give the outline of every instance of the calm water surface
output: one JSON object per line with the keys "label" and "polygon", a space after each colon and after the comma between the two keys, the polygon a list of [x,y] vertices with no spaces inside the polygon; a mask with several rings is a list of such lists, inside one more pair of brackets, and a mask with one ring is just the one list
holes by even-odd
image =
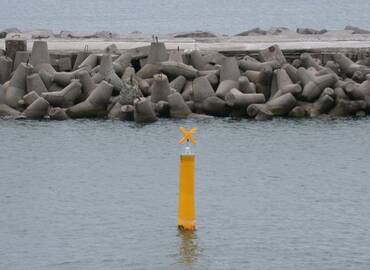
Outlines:
{"label": "calm water surface", "polygon": [[282,1],[272,0],[235,0],[231,1],[223,0],[173,0],[169,1],[157,0],[69,0],[0,0],[0,28],[11,27],[17,27],[24,29],[46,28],[56,31],[64,30],[83,31],[109,30],[121,33],[125,33],[137,30],[147,33],[167,33],[185,31],[190,31],[198,29],[230,34],[235,34],[257,26],[267,28],[274,26],[285,26],[293,29],[297,27],[307,27],[335,29],[342,29],[348,24],[363,27],[369,27],[370,0],[286,0]]}
{"label": "calm water surface", "polygon": [[[140,126],[130,123],[107,121],[0,121],[0,269],[232,269],[277,269],[292,270],[341,269],[368,270],[370,263],[370,176],[369,152],[370,117],[359,120],[309,120],[299,121],[278,119],[268,122],[239,121],[227,119],[169,121],[163,120],[152,125]],[[176,228],[179,153],[180,125],[187,127],[198,126],[197,173],[196,177],[198,230],[193,234],[180,234]]]}

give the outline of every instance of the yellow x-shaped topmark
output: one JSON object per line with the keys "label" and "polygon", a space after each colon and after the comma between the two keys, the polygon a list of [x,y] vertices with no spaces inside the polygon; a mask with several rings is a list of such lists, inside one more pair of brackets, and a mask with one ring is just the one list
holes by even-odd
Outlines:
{"label": "yellow x-shaped topmark", "polygon": [[193,144],[196,144],[197,143],[196,140],[194,140],[192,136],[197,130],[197,128],[193,128],[189,131],[186,131],[185,128],[181,127],[178,129],[183,133],[184,137],[179,141],[179,144],[183,144],[188,141],[189,141]]}

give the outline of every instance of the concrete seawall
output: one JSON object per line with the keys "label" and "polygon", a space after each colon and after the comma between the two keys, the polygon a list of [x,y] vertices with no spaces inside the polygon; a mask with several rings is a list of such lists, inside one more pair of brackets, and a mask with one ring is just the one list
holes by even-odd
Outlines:
{"label": "concrete seawall", "polygon": [[[196,47],[203,52],[217,51],[227,56],[232,56],[241,57],[247,55],[255,56],[260,51],[274,44],[278,45],[284,53],[287,59],[295,60],[302,52],[307,52],[324,62],[331,59],[331,55],[338,53],[343,53],[355,61],[361,58],[370,56],[370,37],[366,35],[354,40],[332,39],[320,40],[316,38],[312,38],[300,40],[288,38],[281,39],[277,38],[251,38],[216,39],[209,38],[197,39],[186,38],[184,39],[165,39],[164,41],[168,50],[177,50],[178,47],[182,50],[191,50]],[[66,39],[48,39],[48,46],[51,59],[57,59],[69,56],[73,59],[76,57],[77,53],[85,48],[94,53],[103,53],[106,48],[114,43],[119,52],[127,52],[125,51],[137,52],[137,58],[141,58],[140,54],[146,55],[151,41],[147,37],[144,41],[126,40],[80,39],[76,40]],[[32,48],[34,40],[27,40],[27,48]],[[5,49],[5,45],[6,39],[0,40],[0,48]]]}
{"label": "concrete seawall", "polygon": [[[231,39],[223,40],[206,38],[204,39],[166,39],[161,41],[166,43],[166,48],[173,51],[179,47],[183,50],[188,49],[194,49],[194,45],[202,51],[223,51],[227,52],[258,51],[277,43],[282,50],[321,50],[326,51],[330,50],[341,51],[370,51],[370,36],[368,39],[350,40],[320,40],[314,39],[307,40],[285,39],[280,40],[278,39]],[[67,52],[80,51],[87,45],[89,50],[93,52],[103,51],[105,48],[113,43],[116,45],[118,50],[127,50],[139,47],[148,46],[152,40],[149,39],[136,41],[132,40],[120,41],[122,40],[106,40],[82,39],[76,40],[60,39],[48,39],[48,46],[51,53],[60,51]],[[32,48],[34,40],[27,40],[27,47]],[[0,41],[0,48],[5,48],[5,38]]]}

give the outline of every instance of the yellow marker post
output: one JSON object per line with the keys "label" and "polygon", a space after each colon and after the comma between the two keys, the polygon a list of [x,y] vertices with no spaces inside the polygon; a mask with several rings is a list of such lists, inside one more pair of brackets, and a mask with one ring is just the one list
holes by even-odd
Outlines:
{"label": "yellow marker post", "polygon": [[180,169],[179,198],[178,221],[178,228],[181,230],[196,230],[195,217],[195,155],[191,151],[189,143],[196,144],[196,142],[193,138],[192,135],[196,132],[197,128],[193,128],[189,131],[186,131],[183,127],[179,127],[180,131],[183,133],[184,137],[180,140],[179,144],[186,144],[185,151],[181,154],[180,159]]}

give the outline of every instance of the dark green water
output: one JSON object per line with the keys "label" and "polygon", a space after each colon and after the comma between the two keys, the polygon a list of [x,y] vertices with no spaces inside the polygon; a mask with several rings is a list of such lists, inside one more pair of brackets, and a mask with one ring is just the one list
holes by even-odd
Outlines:
{"label": "dark green water", "polygon": [[[163,120],[152,125],[140,126],[130,123],[107,121],[0,121],[0,269],[228,269],[282,269],[286,270],[343,269],[368,270],[370,263],[370,142],[370,117],[357,120],[309,120],[299,121],[279,119],[270,122],[238,121],[227,119],[169,121]],[[178,169],[180,148],[177,143],[181,136],[178,126],[198,127],[196,186],[198,229],[194,234],[181,234],[176,230],[177,215]]]}

